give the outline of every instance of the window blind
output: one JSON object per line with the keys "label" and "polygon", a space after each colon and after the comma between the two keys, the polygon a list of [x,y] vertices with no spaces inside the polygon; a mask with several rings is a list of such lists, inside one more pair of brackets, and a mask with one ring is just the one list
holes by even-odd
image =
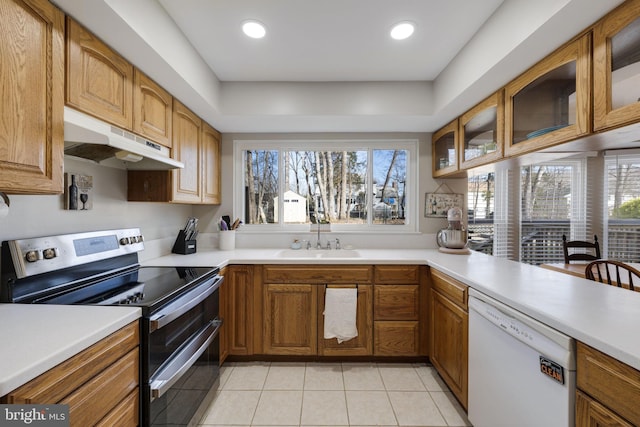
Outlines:
{"label": "window blind", "polygon": [[562,235],[566,235],[569,240],[586,240],[586,210],[584,174],[584,162],[580,160],[564,160],[560,161],[529,165],[521,168],[521,248],[520,261],[532,264],[563,262]]}
{"label": "window blind", "polygon": [[495,202],[494,225],[494,256],[515,260],[519,260],[519,246],[517,243],[519,239],[519,197],[520,193],[518,175],[511,169],[498,169],[495,175]]}
{"label": "window blind", "polygon": [[640,262],[640,153],[618,154],[606,153],[605,158],[605,166],[604,193],[606,197],[606,203],[603,203],[604,209],[604,231],[606,235],[603,252],[607,258],[614,259],[625,262]]}

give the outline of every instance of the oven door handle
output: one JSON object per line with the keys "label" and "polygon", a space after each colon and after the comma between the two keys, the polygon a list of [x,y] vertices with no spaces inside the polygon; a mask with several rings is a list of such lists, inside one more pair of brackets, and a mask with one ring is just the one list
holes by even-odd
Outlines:
{"label": "oven door handle", "polygon": [[164,368],[155,375],[150,382],[151,400],[158,398],[165,394],[193,365],[197,360],[207,349],[216,337],[223,322],[217,318],[209,323],[196,337],[167,363]]}
{"label": "oven door handle", "polygon": [[[197,288],[189,292],[168,305],[155,314],[150,317],[149,322],[150,333],[165,326],[177,318],[190,310],[204,300],[219,288],[223,280],[223,276],[215,276],[213,285],[208,281]],[[205,287],[204,291],[201,291],[201,287]]]}

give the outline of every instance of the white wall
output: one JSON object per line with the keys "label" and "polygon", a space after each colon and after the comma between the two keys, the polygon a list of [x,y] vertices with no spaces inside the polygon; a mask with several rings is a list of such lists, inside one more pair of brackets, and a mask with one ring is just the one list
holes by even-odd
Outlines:
{"label": "white wall", "polygon": [[84,211],[69,211],[63,209],[63,196],[59,195],[46,196],[36,195],[9,195],[11,203],[8,217],[0,218],[0,240],[34,237],[58,234],[116,228],[140,227],[147,241],[156,239],[173,238],[192,213],[192,207],[188,205],[176,205],[164,203],[155,203],[127,202],[127,175],[125,170],[109,168],[82,161],[65,158],[65,171],[93,176],[94,192],[93,210]]}

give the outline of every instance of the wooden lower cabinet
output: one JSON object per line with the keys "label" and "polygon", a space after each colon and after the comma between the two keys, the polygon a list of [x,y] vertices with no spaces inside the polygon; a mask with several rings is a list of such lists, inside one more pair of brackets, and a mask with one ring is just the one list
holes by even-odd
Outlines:
{"label": "wooden lower cabinet", "polygon": [[374,354],[380,356],[415,356],[419,354],[420,329],[418,321],[376,321],[374,324]]}
{"label": "wooden lower cabinet", "polygon": [[576,427],[633,427],[633,424],[629,423],[608,408],[578,389],[576,397]]}
{"label": "wooden lower cabinet", "polygon": [[49,404],[56,403],[69,405],[70,426],[104,425],[135,426],[139,424],[139,321],[135,321],[57,366],[1,398],[0,403],[13,404]]}
{"label": "wooden lower cabinet", "polygon": [[221,316],[223,320],[221,346],[225,348],[221,352],[221,356],[234,355],[250,355],[254,353],[254,337],[256,329],[254,323],[254,304],[255,300],[254,291],[254,267],[250,265],[229,265],[220,272],[224,279],[220,301]]}
{"label": "wooden lower cabinet", "polygon": [[640,400],[640,371],[633,368],[578,341],[577,346],[577,355],[576,380],[578,389],[576,399],[576,426],[580,427],[613,426],[640,426],[640,408],[638,404]]}
{"label": "wooden lower cabinet", "polygon": [[[428,349],[427,327],[428,309],[426,267],[417,266],[317,265],[291,265],[267,265],[262,267],[262,295],[263,353],[271,355],[336,356],[377,356],[404,357],[426,356]],[[329,288],[357,288],[358,298],[356,320],[358,334],[356,338],[340,343],[335,338],[324,339],[325,290]],[[376,280],[383,282],[380,286]]]}
{"label": "wooden lower cabinet", "polygon": [[431,273],[432,285],[430,300],[430,359],[435,368],[465,409],[467,408],[468,388],[468,323],[467,286],[437,271],[432,269]]}
{"label": "wooden lower cabinet", "polygon": [[263,350],[265,354],[294,355],[316,355],[317,348],[317,285],[309,284],[264,284],[263,289],[264,337]]}
{"label": "wooden lower cabinet", "polygon": [[319,288],[318,303],[318,321],[317,325],[318,337],[318,354],[322,356],[367,356],[373,354],[372,326],[373,322],[372,297],[372,285],[360,284],[357,287],[357,300],[356,323],[358,336],[345,342],[339,343],[336,338],[324,339],[324,323],[325,291],[327,287],[336,288],[348,288],[356,285],[333,285],[329,286],[315,285]]}
{"label": "wooden lower cabinet", "polygon": [[377,356],[426,356],[428,352],[428,332],[426,328],[428,321],[428,310],[426,268],[416,265],[376,265],[374,275],[374,294],[373,298],[374,322],[374,343],[373,354]]}

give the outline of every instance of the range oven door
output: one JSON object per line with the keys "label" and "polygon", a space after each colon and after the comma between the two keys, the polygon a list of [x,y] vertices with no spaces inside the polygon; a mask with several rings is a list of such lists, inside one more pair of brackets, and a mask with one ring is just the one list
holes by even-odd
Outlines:
{"label": "range oven door", "polygon": [[191,425],[198,422],[212,399],[218,382],[219,370],[219,333],[222,321],[219,317],[219,287],[224,279],[220,276],[215,276],[180,297],[143,321],[146,331],[147,343],[143,342],[142,384],[146,384],[142,398],[142,426],[170,425],[174,426]]}

